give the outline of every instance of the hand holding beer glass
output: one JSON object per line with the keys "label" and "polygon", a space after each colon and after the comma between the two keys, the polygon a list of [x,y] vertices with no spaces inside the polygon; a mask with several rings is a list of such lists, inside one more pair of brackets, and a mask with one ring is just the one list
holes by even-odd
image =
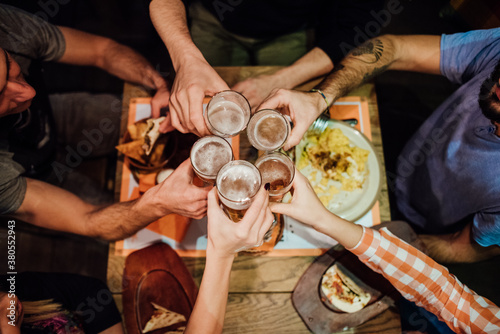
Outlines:
{"label": "hand holding beer glass", "polygon": [[219,198],[226,213],[234,222],[239,222],[243,217],[246,211],[250,206],[255,196],[259,190],[262,184],[262,179],[259,170],[252,164],[246,161],[240,160],[235,160],[224,165],[219,171],[217,175],[216,182]]}
{"label": "hand holding beer glass", "polygon": [[275,151],[282,147],[286,142],[290,133],[291,129],[289,121],[278,111],[271,109],[264,109],[256,112],[250,119],[247,129],[247,135],[252,146],[261,151]]}
{"label": "hand holding beer glass", "polygon": [[234,159],[231,145],[223,138],[216,136],[208,136],[198,139],[194,144],[190,153],[190,158],[193,169],[196,174],[203,182],[204,186],[214,185],[216,180],[217,174],[223,165]]}
{"label": "hand holding beer glass", "polygon": [[236,91],[226,90],[228,91],[222,91],[214,95],[203,112],[203,116],[208,129],[213,134],[222,137],[232,137],[237,135],[247,127],[251,113],[251,109],[249,104],[245,97]]}
{"label": "hand holding beer glass", "polygon": [[[262,176],[263,183],[270,185],[269,194],[269,198],[270,202],[281,202],[284,196],[291,188],[295,174],[295,167],[293,162],[289,157],[282,153],[278,152],[267,152],[257,159],[255,165],[259,170]],[[278,219],[275,214],[275,218],[271,227],[264,237],[264,243],[270,240],[272,235],[272,231],[278,222]]]}

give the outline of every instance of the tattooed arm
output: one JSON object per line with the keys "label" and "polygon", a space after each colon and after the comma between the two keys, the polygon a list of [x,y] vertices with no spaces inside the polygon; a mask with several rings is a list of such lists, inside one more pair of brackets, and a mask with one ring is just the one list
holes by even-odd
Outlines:
{"label": "tattooed arm", "polygon": [[[354,88],[388,69],[412,71],[436,74],[440,74],[440,36],[403,36],[385,35],[370,40],[350,52],[317,87],[325,94],[327,100],[330,105],[339,98],[345,95]],[[312,123],[327,107],[325,101],[321,95],[315,92],[303,92],[280,89],[273,92],[257,109],[278,109],[283,113],[289,115],[294,123],[294,127],[284,149],[288,149],[297,144]]]}
{"label": "tattooed arm", "polygon": [[319,84],[318,89],[322,90],[327,97],[327,100],[333,103],[336,99],[345,95],[351,90],[359,85],[368,81],[386,70],[401,70],[412,71],[435,74],[440,74],[439,66],[440,60],[440,36],[404,36],[384,35],[370,40],[353,50],[345,57],[329,76],[328,76]]}

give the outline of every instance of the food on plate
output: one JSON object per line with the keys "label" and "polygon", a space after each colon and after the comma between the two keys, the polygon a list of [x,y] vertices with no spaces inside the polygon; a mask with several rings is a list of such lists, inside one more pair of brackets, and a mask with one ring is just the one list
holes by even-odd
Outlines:
{"label": "food on plate", "polygon": [[369,151],[353,145],[349,141],[340,128],[327,128],[320,136],[312,135],[307,137],[307,142],[301,154],[298,168],[301,170],[310,165],[321,172],[323,177],[340,182],[340,190],[350,191],[361,188],[366,178],[368,172],[365,167],[366,163],[368,159]]}
{"label": "food on plate", "polygon": [[371,298],[370,293],[366,292],[355,283],[343,272],[340,269],[337,265],[332,265],[325,273],[322,278],[321,285],[321,290],[331,304],[343,312],[352,313],[360,310],[367,305]]}
{"label": "food on plate", "polygon": [[163,135],[159,132],[159,125],[165,117],[159,117],[161,118],[143,120],[130,125],[127,128],[130,139],[128,142],[116,146],[117,150],[126,156],[127,156],[146,166],[156,166],[162,163],[164,158],[164,152],[169,136]]}
{"label": "food on plate", "polygon": [[155,310],[150,320],[146,324],[141,333],[146,333],[152,331],[162,328],[171,326],[175,324],[181,323],[187,321],[184,315],[171,311],[157,304],[152,302],[152,304]]}
{"label": "food on plate", "polygon": [[341,206],[351,192],[362,189],[365,182],[368,177],[369,171],[367,167],[367,163],[370,152],[351,143],[349,139],[340,128],[327,128],[321,135],[309,134],[303,140],[299,146],[296,153],[297,159],[297,167],[309,180],[322,203],[331,211],[334,212]]}

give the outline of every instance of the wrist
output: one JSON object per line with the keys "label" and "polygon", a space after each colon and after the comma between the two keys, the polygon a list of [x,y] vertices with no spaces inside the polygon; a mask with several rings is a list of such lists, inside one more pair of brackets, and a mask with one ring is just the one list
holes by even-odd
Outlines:
{"label": "wrist", "polygon": [[138,199],[136,203],[138,211],[143,213],[147,212],[151,215],[153,219],[157,219],[165,216],[173,212],[165,205],[165,201],[159,193],[160,186],[158,185],[148,190]]}
{"label": "wrist", "polygon": [[176,56],[172,55],[172,62],[174,69],[176,73],[183,67],[190,66],[194,63],[198,62],[202,62],[208,64],[200,51],[193,44],[193,48],[187,50],[183,50],[186,51],[176,55]]}
{"label": "wrist", "polygon": [[232,264],[236,255],[236,253],[232,253],[218,249],[214,245],[214,244],[210,239],[207,244],[206,254],[207,256],[207,262],[209,258],[211,261],[223,264],[227,264],[228,263]]}
{"label": "wrist", "polygon": [[292,65],[288,67],[285,67],[270,75],[269,75],[274,86],[275,87],[287,89],[292,89],[297,86],[301,84],[303,81],[295,75],[292,69]]}

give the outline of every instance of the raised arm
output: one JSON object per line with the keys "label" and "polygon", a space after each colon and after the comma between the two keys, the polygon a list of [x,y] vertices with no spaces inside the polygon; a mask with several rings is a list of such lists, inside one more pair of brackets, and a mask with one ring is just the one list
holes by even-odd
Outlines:
{"label": "raised arm", "polygon": [[294,183],[294,195],[290,204],[278,203],[272,203],[272,211],[288,215],[335,239],[357,256],[373,270],[382,274],[409,300],[413,301],[436,315],[455,331],[460,332],[484,332],[490,326],[500,326],[500,308],[488,300],[474,293],[448,272],[448,270],[415,248],[396,237],[384,229],[380,232],[357,225],[340,218],[331,213],[322,205],[308,181],[300,172],[296,171]]}
{"label": "raised arm", "polygon": [[118,240],[131,235],[155,220],[171,213],[175,213],[194,218],[200,218],[204,216],[206,211],[208,189],[195,186],[191,183],[193,176],[190,161],[186,160],[162,183],[148,190],[142,197],[133,201],[117,203],[106,207],[98,207],[85,202],[70,192],[43,182],[27,178],[27,187],[24,199],[20,207],[12,216],[27,222],[50,229],[84,235],[109,240]]}
{"label": "raised arm", "polygon": [[440,74],[439,63],[440,65],[440,36],[419,35],[405,36],[386,35],[370,40],[355,49],[347,55],[334,72],[329,75],[318,85],[318,89],[322,90],[325,94],[328,100],[332,103],[337,99],[345,95],[351,90],[359,85],[368,81],[387,70],[400,70],[411,71],[434,74]]}
{"label": "raised arm", "polygon": [[269,108],[280,109],[291,117],[295,127],[285,147],[287,149],[299,143],[303,135],[315,119],[328,107],[339,98],[345,95],[354,88],[370,80],[377,75],[387,70],[404,70],[435,74],[440,74],[440,36],[403,36],[385,35],[370,40],[351,51],[317,87],[325,94],[327,105],[324,98],[317,92],[310,92],[306,93],[281,89],[274,92],[260,105],[259,109]]}
{"label": "raised arm", "polygon": [[74,29],[65,27],[58,27],[61,31],[65,39],[66,46],[65,53],[58,61],[64,63],[75,65],[94,66],[99,68],[123,80],[135,83],[156,90],[155,96],[152,100],[152,111],[154,116],[158,117],[160,114],[160,109],[168,106],[170,93],[165,80],[142,55],[130,48],[111,39],[91,34]]}
{"label": "raised arm", "polygon": [[263,75],[247,79],[238,83],[231,88],[241,93],[248,99],[253,110],[270,94],[272,90],[278,88],[291,89],[303,83],[326,74],[330,72],[334,67],[333,63],[327,54],[322,49],[315,47],[291,65],[283,68],[271,75]]}
{"label": "raised arm", "polygon": [[66,50],[58,62],[76,65],[93,66],[97,67],[124,80],[140,84],[153,89],[166,88],[166,82],[161,76],[143,56],[129,47],[119,43],[111,39],[91,34],[74,29],[65,27],[58,27],[63,34],[66,44]]}
{"label": "raised arm", "polygon": [[222,333],[224,318],[226,308],[231,268],[237,250],[243,247],[250,247],[260,242],[271,225],[274,218],[268,206],[268,192],[262,188],[240,222],[235,223],[228,219],[219,205],[215,188],[208,195],[208,232],[207,259],[204,273],[197,299],[186,329],[185,334],[200,333]]}
{"label": "raised arm", "polygon": [[[183,133],[192,132],[199,135],[209,134],[202,115],[202,106],[205,95],[211,96],[220,91],[229,89],[227,85],[207,62],[192,40],[188,29],[185,8],[181,0],[153,0],[150,5],[150,11],[151,19],[158,33],[168,49],[176,74],[172,89],[172,94],[170,98],[170,109],[171,125]],[[162,129],[167,130],[166,124]]]}

